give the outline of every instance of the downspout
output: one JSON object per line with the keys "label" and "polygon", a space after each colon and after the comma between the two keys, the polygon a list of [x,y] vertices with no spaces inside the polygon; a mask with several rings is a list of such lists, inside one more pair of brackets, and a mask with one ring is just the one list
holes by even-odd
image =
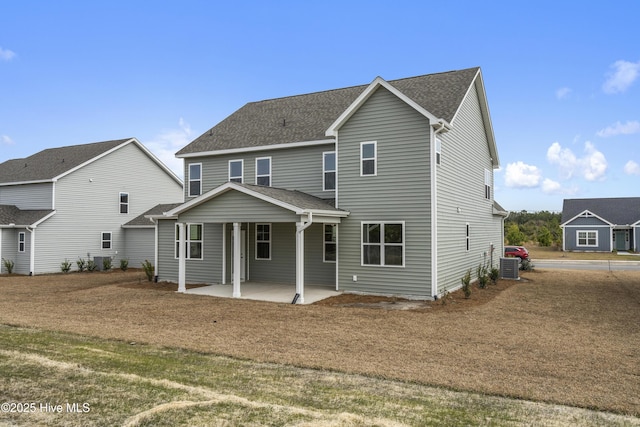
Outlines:
{"label": "downspout", "polygon": [[31,276],[35,275],[35,227],[26,226],[26,230],[30,232],[30,252],[29,275]]}
{"label": "downspout", "polygon": [[432,131],[430,160],[431,168],[431,190],[432,194],[431,201],[431,288],[431,292],[434,299],[437,300],[438,296],[438,290],[437,245],[437,239],[438,235],[437,230],[437,181],[436,172],[437,168],[435,162],[436,157],[435,148],[435,141],[438,135],[451,129],[451,127],[444,120],[440,119],[438,122],[438,129],[431,128]]}
{"label": "downspout", "polygon": [[307,222],[300,222],[296,223],[296,297],[293,302],[304,303],[304,254],[305,253],[304,246],[304,231],[313,224],[313,212],[307,212]]}
{"label": "downspout", "polygon": [[158,264],[159,260],[158,249],[159,242],[158,241],[158,221],[154,218],[150,218],[150,220],[154,225],[154,282],[157,283],[158,281]]}

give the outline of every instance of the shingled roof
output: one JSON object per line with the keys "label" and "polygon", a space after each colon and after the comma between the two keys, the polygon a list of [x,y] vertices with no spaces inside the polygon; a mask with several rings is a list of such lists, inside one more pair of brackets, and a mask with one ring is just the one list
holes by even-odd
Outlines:
{"label": "shingled roof", "polygon": [[54,211],[52,210],[22,210],[13,205],[0,205],[0,225],[25,226],[29,226],[34,224],[41,220]]}
{"label": "shingled roof", "polygon": [[[369,85],[352,87],[248,103],[196,139],[177,153],[178,158],[198,153],[289,143],[327,140],[325,132],[331,125]],[[387,82],[435,116],[448,122],[452,121],[470,86],[478,73],[479,67],[394,80]]]}
{"label": "shingled roof", "polygon": [[132,138],[55,148],[46,149],[25,158],[8,160],[0,164],[0,184],[40,181],[49,181],[118,146],[133,139]]}
{"label": "shingled roof", "polygon": [[563,203],[563,208],[561,221],[562,225],[587,210],[605,220],[613,224],[620,225],[629,225],[640,221],[640,197],[632,197],[628,198],[602,198],[580,199],[565,199]]}

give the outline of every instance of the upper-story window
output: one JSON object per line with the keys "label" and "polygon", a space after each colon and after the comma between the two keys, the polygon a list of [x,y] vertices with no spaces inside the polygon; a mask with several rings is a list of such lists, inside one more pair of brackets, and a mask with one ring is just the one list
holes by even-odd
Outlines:
{"label": "upper-story window", "polygon": [[202,163],[195,163],[193,164],[189,164],[188,173],[188,182],[189,196],[199,196],[202,192]]}
{"label": "upper-story window", "polygon": [[323,152],[323,190],[327,191],[330,190],[335,190],[336,186],[336,156],[335,152]]}
{"label": "upper-story window", "polygon": [[484,170],[485,180],[485,198],[490,200],[491,198],[491,174],[490,170],[486,169]]}
{"label": "upper-story window", "polygon": [[437,138],[435,140],[435,150],[436,160],[436,164],[439,165],[441,164],[441,154],[442,150],[441,145],[441,140]]}
{"label": "upper-story window", "polygon": [[256,185],[271,186],[271,157],[263,157],[261,158],[256,158]]}
{"label": "upper-story window", "polygon": [[229,181],[243,183],[243,160],[229,160]]}
{"label": "upper-story window", "polygon": [[120,192],[119,195],[119,212],[123,214],[125,214],[129,213],[129,194],[124,192]]}
{"label": "upper-story window", "polygon": [[373,141],[374,142],[365,142],[361,143],[360,147],[361,169],[361,176],[372,175],[377,175],[377,142]]}

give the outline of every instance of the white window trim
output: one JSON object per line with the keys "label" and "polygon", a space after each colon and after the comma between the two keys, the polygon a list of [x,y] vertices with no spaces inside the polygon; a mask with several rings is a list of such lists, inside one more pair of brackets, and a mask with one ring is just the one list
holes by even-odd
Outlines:
{"label": "white window trim", "polygon": [[23,254],[26,250],[26,232],[19,232],[18,235],[18,252]]}
{"label": "white window trim", "polygon": [[[124,214],[128,214],[129,212],[129,204],[130,196],[128,192],[120,192],[119,195],[119,213]],[[122,198],[123,194],[127,196],[127,202],[122,202]],[[122,207],[126,205],[126,212],[122,212]]]}
{"label": "white window trim", "polygon": [[[322,230],[323,236],[322,235],[323,247],[323,262],[326,263],[331,263],[335,264],[337,261],[337,224],[323,224]],[[326,257],[326,247],[328,243],[331,244],[335,244],[336,248],[336,260],[327,260]],[[335,231],[333,234],[335,236],[335,240],[333,241],[327,241],[326,238],[325,226],[330,226],[334,227]]]}
{"label": "white window trim", "polygon": [[[586,230],[582,229],[584,230],[576,230],[576,247],[598,247],[599,245],[598,239],[599,235],[599,233],[595,230]],[[595,244],[591,245],[590,243],[589,245],[589,233],[594,233],[595,235]],[[580,233],[586,233],[585,240],[586,240],[586,244],[580,244]]]}
{"label": "white window trim", "polygon": [[485,184],[484,188],[485,190],[485,199],[490,200],[491,200],[492,187],[491,184],[491,173],[489,169],[484,169],[485,180],[484,178]]}
{"label": "white window trim", "polygon": [[[268,176],[269,178],[269,187],[273,186],[272,167],[272,159],[271,155],[266,157],[257,157],[255,160],[255,185],[259,185],[258,182],[258,178]],[[258,164],[259,160],[264,160],[266,159],[270,160],[269,161],[269,170],[268,175],[263,174],[259,175],[258,172]]]}
{"label": "white window trim", "polygon": [[[113,247],[113,236],[112,232],[101,232],[101,249],[103,250],[112,249]],[[107,241],[109,243],[109,247],[104,247],[104,245]],[[107,239],[104,238],[105,234],[109,234],[109,238]]]}
{"label": "white window trim", "polygon": [[466,252],[469,252],[471,247],[470,224],[468,223],[465,224],[466,244]]}
{"label": "white window trim", "polygon": [[[272,223],[255,223],[255,247],[254,256],[255,260],[260,261],[268,261],[272,259],[272,242],[273,228]],[[258,240],[258,225],[269,225],[269,240]],[[269,254],[268,258],[258,258],[258,243],[268,243],[269,250]]]}
{"label": "white window trim", "polygon": [[442,146],[441,141],[440,139],[436,137],[435,140],[435,152],[436,156],[435,157],[436,165],[441,165],[442,155]]}
{"label": "white window trim", "polygon": [[[377,267],[400,268],[404,268],[406,263],[406,228],[405,221],[379,221],[374,220],[370,221],[361,221],[360,229],[361,251],[361,267]],[[364,264],[364,248],[365,244],[363,241],[363,224],[379,224],[381,227],[380,233],[381,237],[380,248],[380,264]],[[388,224],[402,224],[402,244],[390,243],[384,243],[384,226]],[[391,246],[402,246],[402,265],[389,265],[385,264],[384,248],[386,245]]]}
{"label": "white window trim", "polygon": [[241,172],[240,177],[239,175],[240,180],[240,184],[244,182],[244,160],[242,159],[235,159],[233,160],[229,160],[228,165],[228,181],[233,181],[231,180],[239,177],[237,176],[232,176],[231,173],[231,164],[233,163],[240,162]]}
{"label": "white window trim", "polygon": [[[337,160],[336,151],[328,151],[322,153],[322,171],[323,169],[322,177],[322,181],[323,191],[335,191],[337,184]],[[328,189],[325,187],[326,181],[325,177],[327,173],[330,173],[333,172],[335,177],[334,182],[335,187],[332,189]],[[325,161],[326,155],[334,154],[334,170],[327,170]]]}
{"label": "white window trim", "polygon": [[[205,232],[203,223],[185,223],[185,243],[186,247],[185,254],[185,260],[192,260],[201,261],[205,259],[204,252],[205,247],[204,244],[204,234]],[[201,257],[197,258],[191,258],[190,251],[190,244],[192,241],[190,238],[190,226],[197,225],[201,226],[201,240],[193,240],[193,242],[201,242]],[[179,254],[177,250],[179,242],[179,233],[178,229],[179,225],[177,222],[175,225],[175,234],[176,234],[174,246],[174,259],[179,259]]]}
{"label": "white window trim", "polygon": [[[188,191],[189,197],[196,197],[202,194],[202,188],[203,174],[202,163],[191,163],[187,166],[188,172]],[[196,180],[191,178],[191,167],[194,166],[199,166],[200,168],[200,178]],[[198,181],[199,183],[199,194],[191,194],[191,182],[193,181]]]}
{"label": "white window trim", "polygon": [[[378,163],[377,148],[377,141],[366,141],[360,143],[360,176],[377,176],[377,167]],[[374,160],[374,170],[373,174],[363,174],[363,160]],[[374,158],[363,158],[363,145],[374,144]]]}

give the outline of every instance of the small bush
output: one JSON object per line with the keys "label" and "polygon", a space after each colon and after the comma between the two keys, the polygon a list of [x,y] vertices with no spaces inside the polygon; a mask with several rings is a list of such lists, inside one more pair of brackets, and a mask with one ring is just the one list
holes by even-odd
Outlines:
{"label": "small bush", "polygon": [[522,260],[520,264],[520,270],[525,271],[529,271],[533,270],[534,266],[529,260]]}
{"label": "small bush", "polygon": [[487,275],[487,269],[485,266],[479,265],[477,268],[477,272],[478,284],[479,288],[483,289],[486,288],[489,279]]}
{"label": "small bush", "polygon": [[12,274],[15,266],[15,263],[11,260],[7,260],[9,259],[2,258],[2,263],[6,270],[7,270],[7,274]]}
{"label": "small bush", "polygon": [[103,270],[107,271],[112,269],[112,262],[110,257],[106,257],[104,258],[103,259]]}
{"label": "small bush", "polygon": [[127,271],[128,267],[128,259],[121,259],[120,262],[120,269],[123,271]]}
{"label": "small bush", "polygon": [[70,270],[72,265],[70,261],[67,259],[65,259],[61,264],[61,271],[64,273],[68,273]]}
{"label": "small bush", "polygon": [[496,284],[500,274],[500,270],[498,268],[494,267],[490,269],[489,273],[489,277],[494,285]]}
{"label": "small bush", "polygon": [[78,269],[79,272],[83,272],[87,267],[87,263],[83,258],[79,258],[76,262]]}
{"label": "small bush", "polygon": [[469,269],[461,280],[462,284],[462,289],[464,294],[467,299],[470,297],[471,293],[471,269]]}
{"label": "small bush", "polygon": [[90,272],[92,272],[96,270],[97,269],[97,265],[94,260],[88,260],[87,263],[87,270]]}
{"label": "small bush", "polygon": [[154,268],[153,264],[149,261],[145,260],[142,264],[143,269],[147,278],[149,282],[153,281]]}

